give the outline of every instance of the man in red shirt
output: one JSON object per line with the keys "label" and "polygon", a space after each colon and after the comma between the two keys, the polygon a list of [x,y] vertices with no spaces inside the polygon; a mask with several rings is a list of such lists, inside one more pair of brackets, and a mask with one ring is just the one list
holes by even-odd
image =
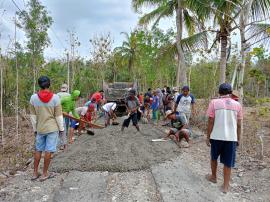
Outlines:
{"label": "man in red shirt", "polygon": [[96,92],[92,95],[91,99],[92,101],[95,97],[97,105],[97,110],[99,110],[100,106],[100,105],[104,103],[104,92],[105,91],[101,90],[97,92]]}

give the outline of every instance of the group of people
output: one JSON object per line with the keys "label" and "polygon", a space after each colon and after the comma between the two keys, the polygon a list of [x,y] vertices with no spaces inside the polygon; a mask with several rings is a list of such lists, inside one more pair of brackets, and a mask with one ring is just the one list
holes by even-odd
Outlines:
{"label": "group of people", "polygon": [[[67,148],[67,137],[69,137],[69,143],[73,143],[74,130],[78,128],[79,135],[85,124],[97,119],[97,111],[103,114],[105,127],[109,126],[116,118],[115,111],[117,108],[117,103],[113,102],[106,103],[103,90],[94,93],[82,107],[76,107],[76,102],[80,97],[80,90],[75,90],[69,95],[67,85],[63,84],[59,93],[55,94],[50,91],[50,79],[46,76],[42,76],[37,80],[41,90],[31,96],[30,103],[30,116],[35,136],[34,171],[33,175],[31,179],[43,181],[55,176],[47,172],[53,153],[57,151],[58,144],[65,149]],[[189,147],[190,139],[190,133],[189,126],[190,118],[196,114],[195,99],[188,86],[183,86],[180,94],[177,88],[170,89],[168,86],[163,89],[158,89],[153,91],[150,89],[144,94],[138,94],[135,89],[130,89],[125,101],[128,114],[127,118],[123,121],[121,129],[122,131],[129,126],[131,121],[137,130],[140,131],[138,121],[143,118],[147,122],[152,120],[156,125],[163,115],[163,120],[170,120],[171,128],[165,138],[172,137],[175,141],[179,142],[184,138],[187,142]],[[220,160],[224,165],[224,178],[223,191],[228,192],[231,170],[235,163],[236,148],[240,140],[242,113],[242,107],[238,101],[238,97],[233,93],[232,88],[228,83],[220,84],[219,91],[220,96],[211,100],[207,112],[207,116],[209,117],[206,144],[211,147],[211,174],[206,176],[207,180],[214,183],[217,183],[217,160],[220,156]],[[43,172],[41,176],[38,171],[39,164],[42,152],[45,152]],[[79,120],[84,120],[83,124]]]}

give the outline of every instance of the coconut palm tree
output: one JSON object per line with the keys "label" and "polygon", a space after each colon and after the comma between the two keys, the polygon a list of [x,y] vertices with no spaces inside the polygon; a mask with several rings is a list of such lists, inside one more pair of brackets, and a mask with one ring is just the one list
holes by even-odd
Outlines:
{"label": "coconut palm tree", "polygon": [[[258,24],[259,21],[267,15],[270,6],[269,0],[237,0],[233,1],[227,0],[206,0],[204,1],[198,0],[201,4],[198,10],[202,7],[209,8],[207,16],[214,19],[213,27],[218,27],[218,29],[208,31],[216,32],[216,38],[212,46],[218,42],[220,42],[220,83],[224,83],[226,80],[226,66],[229,52],[228,51],[228,44],[230,40],[231,33],[239,28],[242,44],[244,43],[245,49],[247,48],[246,44],[248,40],[260,40],[268,38],[268,33],[266,32],[269,26],[268,24]],[[244,29],[248,27],[249,25],[250,38],[246,39],[243,35],[247,31]],[[253,19],[249,22],[248,19]],[[244,60],[245,56],[241,58]],[[243,16],[245,12],[246,16]]]}
{"label": "coconut palm tree", "polygon": [[123,40],[122,46],[118,47],[115,48],[114,51],[122,56],[128,63],[128,69],[130,73],[133,69],[134,62],[136,57],[136,50],[137,46],[136,41],[136,36],[134,32],[131,32],[130,36],[128,33],[124,32],[120,33],[124,35],[125,35],[126,40],[124,42]]}
{"label": "coconut palm tree", "polygon": [[[202,9],[197,13],[192,12],[193,8],[198,8],[199,6],[198,1],[192,0],[132,0],[132,5],[136,12],[140,12],[140,9],[145,6],[154,6],[155,8],[150,12],[141,17],[139,23],[142,24],[149,24],[150,22],[154,22],[152,26],[156,26],[161,19],[163,18],[176,16],[176,26],[177,28],[176,43],[178,62],[176,85],[183,85],[187,84],[187,76],[186,72],[187,70],[185,61],[185,57],[183,43],[186,44],[186,47],[190,48],[195,46],[196,48],[200,42],[207,40],[206,32],[202,29],[204,29],[203,22],[206,15],[208,9]],[[183,32],[184,26],[188,33],[191,38],[186,38],[184,42],[183,41]],[[197,31],[203,31],[194,35],[193,34]]]}

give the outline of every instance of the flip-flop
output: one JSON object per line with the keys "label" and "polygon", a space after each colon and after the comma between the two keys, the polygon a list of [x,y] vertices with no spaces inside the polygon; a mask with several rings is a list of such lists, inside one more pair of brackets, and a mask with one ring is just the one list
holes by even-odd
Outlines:
{"label": "flip-flop", "polygon": [[47,181],[45,180],[50,179],[56,177],[56,173],[50,173],[48,176],[40,178],[39,181],[42,182]]}
{"label": "flip-flop", "polygon": [[223,186],[220,186],[220,190],[223,194],[227,194],[229,192],[229,188],[227,192],[225,191]]}
{"label": "flip-flop", "polygon": [[38,179],[41,175],[39,172],[37,176],[33,176],[31,177],[31,181],[34,181]]}
{"label": "flip-flop", "polygon": [[205,177],[209,182],[213,183],[217,183],[217,180],[211,179],[211,175],[207,174]]}

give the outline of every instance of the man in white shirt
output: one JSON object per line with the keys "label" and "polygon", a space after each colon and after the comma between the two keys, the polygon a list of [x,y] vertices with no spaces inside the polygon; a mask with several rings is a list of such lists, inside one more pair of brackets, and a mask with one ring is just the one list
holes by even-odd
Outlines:
{"label": "man in white shirt", "polygon": [[65,84],[62,84],[59,94],[58,92],[57,95],[61,98],[68,96],[70,96],[70,93],[68,93],[68,85],[64,83]]}
{"label": "man in white shirt", "polygon": [[105,126],[106,128],[109,124],[110,126],[110,120],[113,119],[113,121],[116,117],[115,113],[113,112],[116,110],[117,104],[114,102],[109,102],[102,106],[102,110],[105,114],[104,113],[105,122]]}
{"label": "man in white shirt", "polygon": [[220,156],[220,162],[224,164],[224,177],[223,192],[227,193],[229,189],[229,184],[231,173],[231,168],[234,167],[236,155],[236,148],[239,144],[241,131],[241,121],[243,117],[242,112],[242,108],[241,104],[231,98],[232,89],[231,85],[227,83],[220,84],[219,91],[220,97],[216,99],[211,100],[207,112],[209,118],[208,123],[207,137],[206,144],[211,147],[211,168],[212,174],[207,176],[207,180],[214,183],[217,183],[217,160]]}

